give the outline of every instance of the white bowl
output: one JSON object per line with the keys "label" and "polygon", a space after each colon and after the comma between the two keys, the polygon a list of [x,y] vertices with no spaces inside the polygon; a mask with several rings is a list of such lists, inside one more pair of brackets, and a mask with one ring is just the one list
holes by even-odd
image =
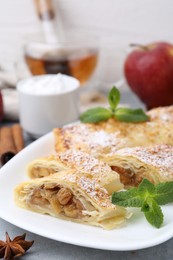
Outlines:
{"label": "white bowl", "polygon": [[[72,77],[61,74],[61,79],[63,82],[64,89],[61,88],[61,90],[56,89],[56,79],[57,75],[48,75],[34,76],[23,80],[18,82],[17,86],[17,90],[19,95],[19,117],[21,125],[24,130],[31,135],[36,138],[41,136],[47,133],[56,127],[61,127],[62,125],[70,123],[77,120],[79,116],[78,96],[78,92],[80,84],[78,80]],[[51,83],[55,85],[52,88]]]}

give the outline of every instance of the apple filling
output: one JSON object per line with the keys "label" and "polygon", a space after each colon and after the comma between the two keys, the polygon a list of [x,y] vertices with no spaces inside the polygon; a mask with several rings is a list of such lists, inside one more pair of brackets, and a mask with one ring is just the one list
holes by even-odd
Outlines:
{"label": "apple filling", "polygon": [[142,177],[137,175],[130,169],[128,169],[116,166],[111,166],[111,168],[112,170],[117,172],[120,176],[120,181],[126,186],[138,186],[141,182],[143,178]]}
{"label": "apple filling", "polygon": [[42,185],[41,187],[34,190],[29,198],[28,203],[32,205],[53,209],[56,215],[57,214],[62,214],[68,217],[73,218],[82,218],[83,214],[82,215],[82,211],[86,209],[82,202],[74,196],[70,190],[70,189],[59,186],[54,186]]}
{"label": "apple filling", "polygon": [[40,177],[44,177],[55,173],[57,171],[53,169],[49,167],[49,168],[37,166],[33,167],[32,170],[31,175],[35,177],[36,178]]}

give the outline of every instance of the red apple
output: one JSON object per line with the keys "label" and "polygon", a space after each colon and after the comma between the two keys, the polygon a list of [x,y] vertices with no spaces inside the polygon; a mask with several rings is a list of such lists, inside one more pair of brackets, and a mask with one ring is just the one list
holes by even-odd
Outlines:
{"label": "red apple", "polygon": [[173,45],[169,43],[163,42],[159,42],[144,46],[140,46],[136,49],[131,52],[127,57],[124,66],[124,72],[126,79],[128,83],[131,88],[146,105],[148,109],[155,107],[161,106],[165,106],[173,104]]}

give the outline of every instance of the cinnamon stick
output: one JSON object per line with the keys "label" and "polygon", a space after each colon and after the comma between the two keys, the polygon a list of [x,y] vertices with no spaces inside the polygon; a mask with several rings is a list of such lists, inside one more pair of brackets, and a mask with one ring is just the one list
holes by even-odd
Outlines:
{"label": "cinnamon stick", "polygon": [[20,125],[19,124],[15,124],[11,127],[2,127],[0,130],[0,161],[2,165],[3,165],[9,161],[17,152],[21,151],[24,147],[24,142],[22,129]]}
{"label": "cinnamon stick", "polygon": [[14,144],[16,149],[16,153],[17,152],[21,151],[24,147],[23,131],[22,130],[21,126],[18,124],[14,124],[12,127],[12,133]]}
{"label": "cinnamon stick", "polygon": [[3,165],[13,157],[16,153],[17,152],[15,146],[12,131],[13,130],[9,127],[2,127],[0,130],[0,156],[1,154],[0,160],[2,165]]}

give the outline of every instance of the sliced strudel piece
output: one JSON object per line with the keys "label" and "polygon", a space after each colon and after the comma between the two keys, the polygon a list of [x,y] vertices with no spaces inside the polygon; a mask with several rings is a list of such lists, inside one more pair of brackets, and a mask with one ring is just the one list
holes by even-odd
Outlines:
{"label": "sliced strudel piece", "polygon": [[106,229],[111,229],[123,223],[128,214],[124,208],[111,204],[109,195],[106,190],[100,186],[97,182],[89,178],[82,176],[76,176],[73,171],[68,174],[65,171],[57,174],[53,174],[47,177],[39,178],[18,185],[18,186],[15,190],[15,201],[18,206],[43,214],[48,214],[63,219],[91,225],[100,226]]}
{"label": "sliced strudel piece", "polygon": [[121,181],[123,182],[125,186],[137,186],[142,180],[142,179],[146,178],[155,184],[162,182],[173,181],[173,146],[163,145],[154,145],[156,146],[146,147],[124,148],[116,152],[114,156],[110,157],[108,162],[112,169],[119,173]]}
{"label": "sliced strudel piece", "polygon": [[119,175],[114,171],[112,171],[110,167],[105,163],[93,157],[86,153],[80,151],[72,150],[68,150],[65,152],[63,152],[56,155],[52,155],[48,157],[43,158],[39,158],[29,163],[27,168],[28,176],[33,179],[34,178],[38,178],[50,175],[59,172],[67,170],[74,169],[77,175],[82,175],[88,177],[88,178],[97,180],[100,185],[107,189],[110,195],[115,191],[119,190],[123,188],[123,186],[120,181]]}
{"label": "sliced strudel piece", "polygon": [[173,145],[173,132],[170,130],[173,129],[173,121],[169,120],[167,121],[159,119],[155,119],[151,118],[151,120],[147,122],[137,123],[132,123],[120,122],[113,119],[95,124],[87,124],[79,123],[75,125],[54,129],[55,143],[55,148],[57,152],[67,151],[70,148],[79,150],[84,151],[95,156],[95,157],[100,158],[106,162],[107,158],[118,150],[125,147],[146,146],[157,144],[164,144]]}

